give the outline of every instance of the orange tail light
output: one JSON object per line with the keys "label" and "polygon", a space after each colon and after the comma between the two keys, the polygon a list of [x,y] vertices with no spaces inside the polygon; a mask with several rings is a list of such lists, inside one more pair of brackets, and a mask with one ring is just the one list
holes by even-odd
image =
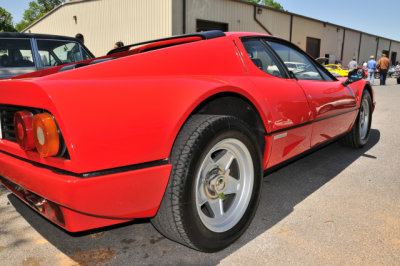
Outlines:
{"label": "orange tail light", "polygon": [[40,155],[44,157],[53,156],[58,154],[60,146],[60,138],[57,126],[55,121],[51,114],[47,113],[43,113],[33,116],[33,135],[36,148]]}

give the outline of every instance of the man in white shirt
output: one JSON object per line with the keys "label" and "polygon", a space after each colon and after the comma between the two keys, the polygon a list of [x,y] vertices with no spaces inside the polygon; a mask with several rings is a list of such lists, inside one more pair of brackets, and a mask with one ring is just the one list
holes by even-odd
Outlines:
{"label": "man in white shirt", "polygon": [[354,56],[351,62],[350,60],[348,67],[349,67],[349,71],[350,71],[357,68],[358,65],[356,61],[355,62],[356,58]]}

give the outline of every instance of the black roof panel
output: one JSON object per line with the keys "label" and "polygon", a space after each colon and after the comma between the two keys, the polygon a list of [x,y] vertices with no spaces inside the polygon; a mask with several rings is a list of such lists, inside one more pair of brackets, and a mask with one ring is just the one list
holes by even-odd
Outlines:
{"label": "black roof panel", "polygon": [[0,32],[0,37],[17,38],[32,38],[49,39],[68,40],[80,42],[75,38],[73,37],[54,35],[47,34],[29,33],[9,32]]}

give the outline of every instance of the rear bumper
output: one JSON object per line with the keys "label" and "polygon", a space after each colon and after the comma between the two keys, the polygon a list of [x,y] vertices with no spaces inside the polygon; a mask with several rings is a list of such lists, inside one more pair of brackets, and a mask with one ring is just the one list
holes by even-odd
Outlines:
{"label": "rear bumper", "polygon": [[4,153],[0,152],[0,170],[1,182],[17,196],[33,207],[32,201],[26,195],[34,195],[33,199],[37,200],[36,196],[40,199],[50,201],[50,207],[53,203],[59,206],[63,216],[64,224],[52,219],[48,212],[36,210],[47,218],[71,232],[81,231],[131,220],[135,218],[150,217],[155,215],[161,202],[169,177],[171,169],[170,164],[151,167],[142,169],[116,173],[87,178],[81,178],[53,171],[44,167],[37,166]]}

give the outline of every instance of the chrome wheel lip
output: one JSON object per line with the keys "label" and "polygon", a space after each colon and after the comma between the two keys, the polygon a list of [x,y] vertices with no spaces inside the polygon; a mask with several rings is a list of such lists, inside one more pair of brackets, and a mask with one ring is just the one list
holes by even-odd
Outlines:
{"label": "chrome wheel lip", "polygon": [[[248,149],[244,143],[237,139],[233,138],[228,138],[220,141],[214,145],[203,159],[201,165],[196,174],[195,189],[196,206],[197,212],[204,226],[211,231],[220,233],[228,231],[236,225],[241,219],[245,213],[251,199],[254,183],[254,173],[252,157]],[[207,198],[205,191],[206,174],[212,167],[219,167],[229,170],[234,160],[238,168],[238,177],[230,177],[225,185],[228,191],[232,187],[227,195],[236,194],[228,208],[224,211],[224,199],[220,198]],[[211,159],[211,155],[218,151],[223,151],[227,154],[232,155],[233,159],[225,165],[221,164],[220,162],[216,162]],[[218,210],[224,212],[216,217],[207,216],[202,210],[205,204],[213,210]],[[212,208],[208,206],[213,206]]]}
{"label": "chrome wheel lip", "polygon": [[361,140],[365,140],[367,138],[368,134],[370,118],[370,107],[367,99],[364,98],[361,105],[359,119],[359,128],[360,136]]}

